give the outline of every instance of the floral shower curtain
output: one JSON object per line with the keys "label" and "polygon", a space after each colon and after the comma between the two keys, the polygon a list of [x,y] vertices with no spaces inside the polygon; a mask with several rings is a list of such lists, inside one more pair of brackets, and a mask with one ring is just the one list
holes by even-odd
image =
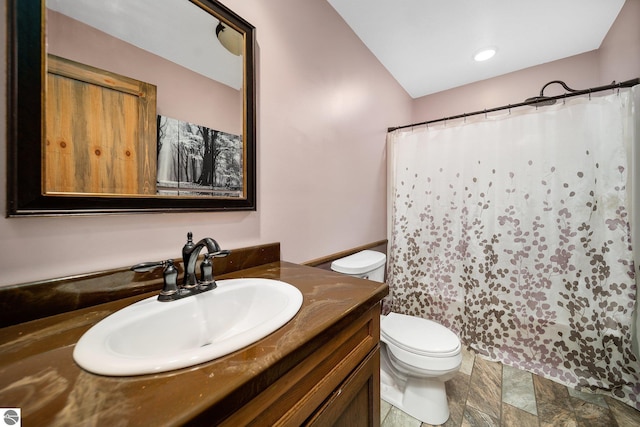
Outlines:
{"label": "floral shower curtain", "polygon": [[432,319],[454,330],[465,344],[488,358],[550,378],[570,386],[606,392],[640,409],[640,366],[632,348],[636,288],[632,237],[633,175],[634,139],[638,131],[637,107],[640,92],[637,88],[605,96],[572,99],[551,107],[510,112],[497,116],[391,132],[388,137],[390,190],[388,280],[390,291],[384,309]]}

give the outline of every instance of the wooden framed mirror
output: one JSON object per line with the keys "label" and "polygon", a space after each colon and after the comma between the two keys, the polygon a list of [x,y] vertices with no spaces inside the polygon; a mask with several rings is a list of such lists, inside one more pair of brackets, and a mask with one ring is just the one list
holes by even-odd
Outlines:
{"label": "wooden framed mirror", "polygon": [[8,0],[8,121],[7,216],[83,215],[121,213],[256,210],[256,109],[255,105],[254,26],[214,0],[186,0],[122,2],[136,9],[123,10],[103,2],[80,0],[48,0],[34,1]]}

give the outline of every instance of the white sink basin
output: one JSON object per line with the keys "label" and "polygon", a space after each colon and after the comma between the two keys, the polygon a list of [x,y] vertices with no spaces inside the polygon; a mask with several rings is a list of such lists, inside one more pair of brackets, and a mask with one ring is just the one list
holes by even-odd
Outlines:
{"label": "white sink basin", "polygon": [[73,357],[80,366],[93,373],[114,376],[136,375],[163,372],[191,366],[218,358],[252,344],[283,326],[298,312],[303,300],[301,292],[293,286],[278,280],[251,278],[220,280],[216,289],[172,302],[158,302],[156,296],[145,299],[126,307],[97,323],[80,338],[74,350]]}

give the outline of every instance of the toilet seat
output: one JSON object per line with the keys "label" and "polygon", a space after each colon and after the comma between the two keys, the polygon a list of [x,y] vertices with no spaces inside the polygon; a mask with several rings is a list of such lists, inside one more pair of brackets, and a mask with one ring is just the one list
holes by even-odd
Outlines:
{"label": "toilet seat", "polygon": [[390,313],[386,316],[382,316],[381,323],[381,336],[387,343],[392,344],[398,348],[416,355],[439,358],[445,358],[454,356],[460,353],[461,349],[460,341],[456,334],[447,328],[431,320],[395,313]]}

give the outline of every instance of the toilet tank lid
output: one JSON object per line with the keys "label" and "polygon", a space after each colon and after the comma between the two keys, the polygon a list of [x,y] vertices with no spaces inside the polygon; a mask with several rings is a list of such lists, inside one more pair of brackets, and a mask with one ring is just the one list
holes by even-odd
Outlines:
{"label": "toilet tank lid", "polygon": [[331,266],[331,270],[345,274],[360,274],[372,271],[379,267],[384,265],[386,261],[386,255],[383,253],[371,250],[364,250],[343,258],[338,259],[332,262]]}

